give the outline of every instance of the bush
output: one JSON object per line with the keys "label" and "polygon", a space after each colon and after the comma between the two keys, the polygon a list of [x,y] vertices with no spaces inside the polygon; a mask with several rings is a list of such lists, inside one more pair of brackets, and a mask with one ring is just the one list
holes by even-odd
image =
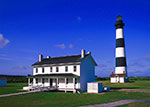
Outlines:
{"label": "bush", "polygon": [[27,84],[27,80],[26,76],[21,76],[7,75],[0,75],[0,77],[4,77],[7,78],[7,83],[25,83],[26,82]]}

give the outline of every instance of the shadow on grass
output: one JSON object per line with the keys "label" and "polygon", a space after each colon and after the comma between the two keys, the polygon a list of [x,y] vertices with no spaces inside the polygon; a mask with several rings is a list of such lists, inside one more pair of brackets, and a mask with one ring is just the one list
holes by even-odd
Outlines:
{"label": "shadow on grass", "polygon": [[[65,91],[57,90],[51,90],[47,91],[42,91],[45,92],[52,93],[50,92],[54,93],[53,92],[61,93],[65,93]],[[67,91],[67,93],[74,93],[71,91]]]}
{"label": "shadow on grass", "polygon": [[136,81],[129,81],[126,83],[134,83]]}
{"label": "shadow on grass", "polygon": [[138,87],[111,87],[111,89],[115,90],[122,89],[138,89]]}

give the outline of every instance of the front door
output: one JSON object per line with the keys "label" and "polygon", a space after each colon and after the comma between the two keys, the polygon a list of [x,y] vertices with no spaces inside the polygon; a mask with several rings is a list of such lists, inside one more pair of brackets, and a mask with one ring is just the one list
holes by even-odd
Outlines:
{"label": "front door", "polygon": [[50,87],[54,86],[53,85],[53,79],[50,79]]}
{"label": "front door", "polygon": [[117,83],[120,83],[120,79],[119,76],[116,76]]}

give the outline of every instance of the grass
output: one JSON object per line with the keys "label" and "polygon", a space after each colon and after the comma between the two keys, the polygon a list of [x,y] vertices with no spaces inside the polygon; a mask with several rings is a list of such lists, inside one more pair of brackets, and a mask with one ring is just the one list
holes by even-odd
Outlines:
{"label": "grass", "polygon": [[15,93],[19,92],[23,92],[23,90],[20,90],[25,86],[27,86],[27,83],[7,83],[7,86],[5,87],[0,87],[0,95],[5,94]]}
{"label": "grass", "polygon": [[150,107],[150,103],[140,102],[135,102],[131,103],[123,105],[117,106],[118,107]]}
{"label": "grass", "polygon": [[150,81],[146,80],[137,80],[135,81],[130,81],[129,83],[121,84],[123,83],[115,84],[111,84],[110,81],[99,81],[97,82],[102,82],[103,84],[103,86],[108,86],[112,88],[113,89],[121,88],[132,89],[150,89]]}
{"label": "grass", "polygon": [[120,100],[125,99],[150,99],[150,94],[143,93],[125,92],[119,92],[116,91],[112,92],[108,92],[104,94],[88,94],[84,93],[82,94],[64,93],[58,93],[54,92],[52,93],[48,92],[38,93],[23,95],[18,96],[14,96],[2,98],[0,98],[0,107],[9,107],[11,103],[11,106],[19,107],[32,106],[44,106],[49,107],[47,106],[56,107],[74,107],[78,106],[87,105],[99,104],[111,102]]}
{"label": "grass", "polygon": [[[125,99],[143,99],[150,100],[150,94],[148,93],[130,92],[124,92],[115,91],[111,92],[107,92],[103,94],[90,94],[84,93],[80,94],[53,92],[48,92],[36,93],[24,95],[7,97],[3,98],[0,98],[0,107],[6,107],[13,106],[18,107],[23,106],[21,107],[32,106],[44,106],[49,107],[47,106],[58,107],[73,107],[87,105],[101,104],[105,103],[112,102]],[[112,88],[124,88],[143,89],[150,89],[150,81],[146,80],[137,80],[129,83],[121,84],[110,84],[110,82],[108,81],[101,81],[103,84],[103,86],[109,86]],[[0,94],[5,94],[12,93],[21,92],[22,87],[28,85],[25,83],[9,83],[8,82],[7,87],[0,87]],[[150,106],[150,103],[134,102],[136,103],[132,103],[120,106],[118,107],[135,107],[133,106],[142,107],[146,107]]]}

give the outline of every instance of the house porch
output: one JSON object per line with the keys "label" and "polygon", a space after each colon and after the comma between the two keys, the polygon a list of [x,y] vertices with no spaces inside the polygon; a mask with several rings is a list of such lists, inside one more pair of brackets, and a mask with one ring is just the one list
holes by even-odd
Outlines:
{"label": "house porch", "polygon": [[[80,89],[80,84],[79,80],[80,80],[79,76],[73,75],[68,75],[68,76],[66,75],[58,74],[54,76],[50,75],[44,76],[46,75],[36,75],[32,77],[30,77],[28,77],[28,84],[29,86],[38,87],[49,87],[50,89],[54,89],[64,91],[74,91],[78,89]],[[31,78],[32,78],[32,82],[31,79]]]}

